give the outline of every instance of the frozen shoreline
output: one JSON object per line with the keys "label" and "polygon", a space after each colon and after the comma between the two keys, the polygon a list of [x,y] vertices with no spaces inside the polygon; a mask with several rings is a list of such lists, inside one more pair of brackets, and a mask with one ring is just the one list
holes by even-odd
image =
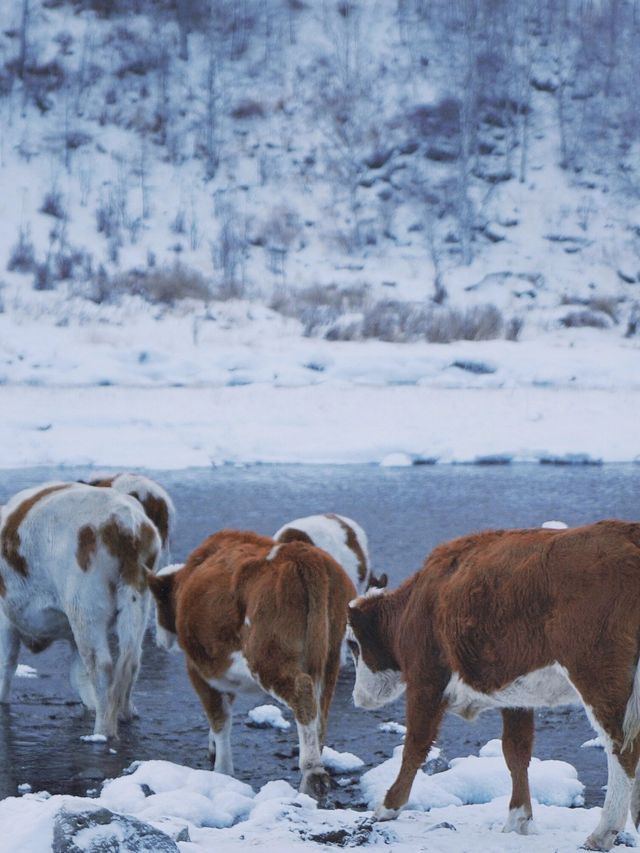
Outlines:
{"label": "frozen shoreline", "polygon": [[498,462],[560,462],[573,463],[625,462],[640,461],[640,389],[611,388],[612,390],[523,387],[504,389],[390,385],[376,386],[341,383],[295,387],[277,387],[260,383],[228,387],[42,387],[10,385],[0,386],[0,468],[83,465],[151,468],[161,470],[222,464],[280,463],[329,464],[386,464]]}

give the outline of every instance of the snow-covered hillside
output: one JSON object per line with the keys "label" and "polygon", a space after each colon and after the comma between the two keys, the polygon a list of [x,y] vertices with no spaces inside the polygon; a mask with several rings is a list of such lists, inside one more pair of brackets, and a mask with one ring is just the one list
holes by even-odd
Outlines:
{"label": "snow-covered hillside", "polygon": [[[0,53],[4,63],[0,96],[0,249],[5,311],[19,320],[22,294],[33,287],[77,294],[100,303],[117,301],[124,292],[138,292],[164,306],[186,296],[215,298],[247,297],[298,317],[308,332],[343,337],[427,337],[435,341],[458,335],[525,338],[568,326],[612,327],[616,338],[635,330],[640,274],[640,227],[636,190],[637,144],[632,120],[609,127],[627,104],[629,25],[627,4],[592,4],[591,14],[570,3],[568,25],[533,4],[525,16],[506,3],[425,4],[421,2],[219,2],[196,2],[168,3],[32,1],[28,4],[1,0]],[[583,69],[588,40],[616,13],[616,54],[610,80]],[[488,304],[499,310],[479,324],[449,314]],[[469,39],[465,56],[451,58],[463,38]],[[597,107],[602,109],[598,139],[582,139],[598,126]],[[610,87],[607,113],[601,99],[605,83]],[[411,318],[402,309],[387,303],[410,303]]]}
{"label": "snow-covered hillside", "polygon": [[[86,432],[87,424],[142,422],[148,405],[135,388],[153,386],[158,407],[172,416],[155,423],[157,453],[138,455],[138,464],[201,464],[213,461],[380,461],[397,452],[409,459],[467,460],[494,455],[516,460],[557,456],[616,461],[635,459],[640,449],[626,428],[640,404],[640,242],[637,98],[638,22],[630,2],[539,4],[389,0],[306,3],[299,0],[161,0],[0,0],[0,383],[5,386],[128,386],[117,404],[109,394],[93,396],[89,419],[74,392],[33,402],[29,387],[16,398],[1,464],[93,461],[98,464],[134,464],[139,432],[129,432],[131,453]],[[377,387],[356,392],[370,427],[355,413],[330,437],[317,420],[343,403],[330,389]],[[291,399],[298,430],[289,445],[278,441],[283,413],[281,388],[310,389],[305,403]],[[260,383],[261,433],[247,442],[247,390]],[[472,389],[482,428],[468,431],[460,396],[443,392]],[[545,402],[515,406],[496,390],[534,391]],[[224,399],[224,416],[203,410],[202,386]],[[418,389],[389,420],[397,385]],[[167,388],[194,388],[177,409]],[[24,408],[33,413],[35,436],[21,427]],[[573,391],[612,392],[597,404]]]}

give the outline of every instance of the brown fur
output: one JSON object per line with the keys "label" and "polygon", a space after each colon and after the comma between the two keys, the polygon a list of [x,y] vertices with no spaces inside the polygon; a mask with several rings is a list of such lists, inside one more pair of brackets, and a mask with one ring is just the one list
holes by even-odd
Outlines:
{"label": "brown fur", "polygon": [[[541,529],[486,532],[457,539],[435,548],[420,571],[391,593],[359,601],[349,616],[365,662],[374,672],[390,668],[401,670],[406,686],[408,727],[401,772],[383,802],[388,809],[397,809],[406,802],[415,773],[433,741],[446,706],[445,689],[453,673],[479,692],[492,694],[522,676],[557,662],[565,669],[583,701],[590,705],[598,722],[613,741],[615,753],[629,776],[634,775],[640,752],[640,737],[624,748],[623,719],[632,688],[640,647],[640,524],[606,521],[584,527],[564,530]],[[504,710],[503,748],[513,783],[512,808],[522,806],[530,816],[531,810],[527,771],[533,740],[533,718],[530,710]]]}
{"label": "brown fur", "polygon": [[97,545],[97,537],[95,528],[90,525],[84,525],[78,532],[78,544],[76,552],[76,557],[78,564],[83,571],[87,571],[90,565],[92,557],[95,553]]}
{"label": "brown fur", "polygon": [[117,560],[123,582],[131,586],[141,592],[146,586],[146,577],[143,565],[150,569],[153,565],[157,556],[153,547],[154,531],[148,524],[143,523],[140,528],[138,536],[133,535],[118,524],[117,518],[113,518],[99,529],[100,538],[111,555]]}
{"label": "brown fur", "polygon": [[28,567],[26,561],[20,552],[21,542],[19,528],[30,510],[36,503],[48,495],[60,490],[70,487],[66,484],[59,484],[42,489],[20,504],[7,519],[2,530],[2,556],[11,567],[19,574],[26,577],[28,573]]}
{"label": "brown fur", "polygon": [[309,535],[305,532],[293,527],[289,527],[283,531],[281,535],[278,539],[278,541],[284,544],[289,542],[298,541],[313,545],[313,542]]}
{"label": "brown fur", "polygon": [[[278,697],[290,707],[299,723],[308,724],[319,716],[322,736],[338,673],[340,646],[346,624],[347,604],[356,591],[342,568],[325,552],[304,542],[277,543],[254,533],[224,530],[208,538],[191,555],[182,569],[170,575],[148,577],[149,585],[156,599],[159,625],[176,634],[180,645],[186,653],[189,676],[203,704],[212,728],[218,732],[226,718],[219,692],[208,685],[208,680],[223,678],[229,669],[233,652],[241,652],[263,689]],[[316,700],[316,684],[319,688],[320,708]]]}
{"label": "brown fur", "polygon": [[352,527],[343,521],[344,520],[335,514],[327,512],[326,517],[331,519],[337,522],[346,534],[346,542],[347,546],[355,555],[358,562],[358,578],[361,583],[366,578],[367,568],[367,562],[363,551]]}
{"label": "brown fur", "polygon": [[96,487],[109,488],[113,485],[114,477],[106,477],[108,478],[95,479],[90,481],[86,481],[80,480],[79,482]]}
{"label": "brown fur", "polygon": [[169,513],[168,508],[164,500],[153,495],[149,494],[143,499],[136,492],[132,492],[131,496],[135,498],[143,507],[148,518],[154,523],[160,534],[162,544],[166,545],[169,534]]}

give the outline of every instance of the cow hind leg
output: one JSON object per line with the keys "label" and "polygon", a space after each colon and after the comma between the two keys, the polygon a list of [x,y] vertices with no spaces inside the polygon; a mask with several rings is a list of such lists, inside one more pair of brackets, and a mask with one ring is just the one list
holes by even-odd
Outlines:
{"label": "cow hind leg", "polygon": [[281,684],[277,696],[290,707],[296,720],[299,742],[299,765],[302,775],[300,790],[318,800],[324,799],[330,790],[330,778],[322,763],[321,750],[322,730],[323,726],[319,687],[308,674],[298,673],[291,681]]}
{"label": "cow hind leg", "polygon": [[72,660],[70,672],[70,680],[72,685],[77,692],[83,704],[87,709],[95,712],[96,708],[96,699],[92,684],[87,671],[75,645],[72,642]]}
{"label": "cow hind leg", "polygon": [[231,743],[232,711],[233,695],[221,692],[210,686],[194,666],[188,664],[188,674],[192,684],[201,701],[210,726],[208,745],[209,756],[214,763],[214,771],[233,776],[234,770]]}
{"label": "cow hind leg", "polygon": [[509,814],[503,831],[527,835],[534,832],[528,774],[528,768],[532,753],[534,730],[533,710],[527,709],[506,709],[502,709],[503,724],[502,746],[504,757],[512,779],[512,794],[509,806]]}
{"label": "cow hind leg", "polygon": [[129,721],[138,715],[132,699],[132,692],[139,673],[143,638],[147,627],[149,606],[149,592],[141,592],[125,585],[116,591],[117,603],[117,618],[118,656],[113,679],[111,701],[120,720]]}
{"label": "cow hind leg", "polygon": [[17,631],[11,623],[0,607],[0,703],[9,703],[11,683],[16,670],[20,643],[19,635]]}
{"label": "cow hind leg", "polygon": [[95,701],[96,714],[93,734],[111,737],[117,736],[118,708],[114,700],[112,687],[113,677],[113,663],[108,641],[108,625],[103,619],[99,619],[97,614],[93,614],[94,618],[89,618],[81,613],[73,612],[68,615],[76,647],[89,684],[86,695],[90,696],[92,691]]}

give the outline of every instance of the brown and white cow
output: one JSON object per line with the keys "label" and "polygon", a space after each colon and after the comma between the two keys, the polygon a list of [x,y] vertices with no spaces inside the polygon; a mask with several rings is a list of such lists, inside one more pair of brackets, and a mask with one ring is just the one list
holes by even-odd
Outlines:
{"label": "brown and white cow", "polygon": [[[139,668],[142,640],[147,623],[150,599],[145,572],[155,571],[162,542],[137,500],[109,489],[98,489],[75,483],[50,483],[17,493],[0,511],[0,702],[8,702],[21,642],[33,652],[41,652],[57,639],[68,640],[74,652],[71,675],[85,705],[96,710],[94,734],[116,736],[119,717],[128,720],[135,712],[130,696]],[[118,638],[118,656],[114,666],[108,642],[112,631]]]}
{"label": "brown and white cow", "polygon": [[386,573],[378,577],[371,574],[367,536],[362,527],[352,519],[332,513],[324,513],[296,519],[283,526],[272,537],[278,542],[305,541],[327,551],[345,570],[355,587],[358,593],[362,594],[371,587],[385,587],[387,583]]}
{"label": "brown and white cow", "polygon": [[163,549],[163,558],[162,562],[167,563],[170,559],[170,540],[175,527],[176,519],[176,511],[171,498],[165,489],[155,481],[145,475],[127,472],[123,472],[113,475],[107,475],[88,481],[79,481],[95,487],[105,487],[112,488],[121,493],[130,495],[142,505],[148,517],[155,525],[160,535]]}
{"label": "brown and white cow", "polygon": [[526,835],[531,829],[532,814],[527,769],[533,747],[533,707],[581,703],[607,748],[608,786],[600,822],[587,840],[586,849],[609,850],[626,821],[629,808],[636,828],[640,818],[640,781],[636,773],[640,751],[640,524],[605,521],[579,528],[490,531],[457,539],[436,548],[419,571],[394,591],[355,600],[350,607],[348,641],[356,660],[355,705],[375,709],[406,692],[407,731],[400,773],[375,812],[380,819],[394,818],[408,799],[414,777],[435,738],[444,713],[449,709],[470,720],[486,708],[502,708],[504,756],[512,778],[512,795],[506,828]]}
{"label": "brown and white cow", "polygon": [[288,706],[295,716],[299,739],[299,765],[303,776],[300,790],[320,799],[328,789],[328,777],[320,759],[328,712],[338,675],[340,647],[346,625],[348,603],[355,593],[354,585],[335,561],[323,551],[302,541],[280,544],[251,532],[224,530],[206,539],[175,572],[147,578],[157,604],[158,637],[168,647],[175,638],[186,655],[188,674],[201,701],[210,724],[209,752],[215,755],[214,770],[234,774],[230,738],[233,700],[238,693],[267,693]]}

